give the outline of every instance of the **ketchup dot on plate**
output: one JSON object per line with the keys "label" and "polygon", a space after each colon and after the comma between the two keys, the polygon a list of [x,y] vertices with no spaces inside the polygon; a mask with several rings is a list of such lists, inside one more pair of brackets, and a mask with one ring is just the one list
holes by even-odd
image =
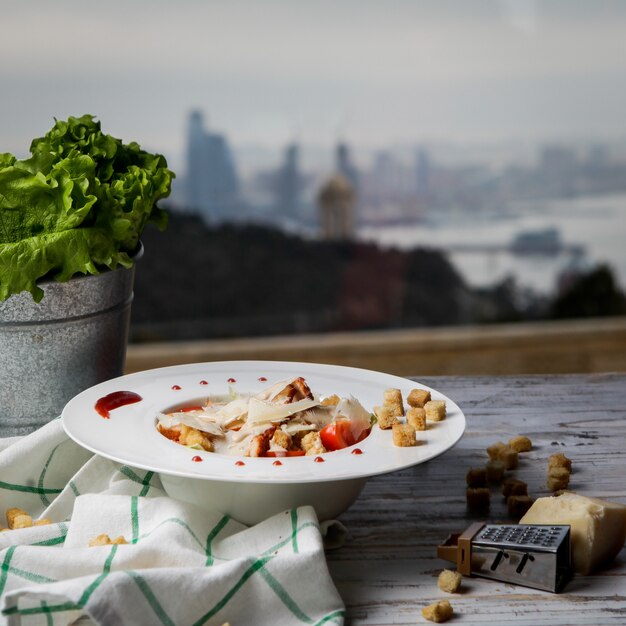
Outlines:
{"label": "ketchup dot on plate", "polygon": [[128,391],[115,391],[97,400],[94,406],[95,409],[103,418],[108,419],[110,418],[110,411],[123,406],[141,401],[142,397],[134,392]]}
{"label": "ketchup dot on plate", "polygon": [[268,379],[266,377],[262,376],[258,378],[258,381],[261,382],[267,382]]}
{"label": "ketchup dot on plate", "polygon": [[235,466],[243,466],[246,464],[243,461],[239,460],[235,462]]}
{"label": "ketchup dot on plate", "polygon": [[322,458],[323,457],[318,456],[316,458],[315,456],[314,462],[318,463],[322,463],[326,461]]}
{"label": "ketchup dot on plate", "polygon": [[281,466],[282,464],[283,463],[279,460],[275,460],[273,463],[273,465],[277,466]]}
{"label": "ketchup dot on plate", "polygon": [[181,390],[181,387],[178,385],[174,385],[170,388],[173,390]]}
{"label": "ketchup dot on plate", "polygon": [[351,451],[351,454],[359,455],[363,454],[362,450],[358,448],[355,448],[355,449]]}
{"label": "ketchup dot on plate", "polygon": [[202,380],[198,383],[201,385],[208,385],[208,381],[204,380]]}
{"label": "ketchup dot on plate", "polygon": [[199,456],[195,456],[190,459],[194,462],[201,462],[203,459]]}
{"label": "ketchup dot on plate", "polygon": [[237,382],[235,378],[230,378],[226,381],[229,383],[235,383]]}

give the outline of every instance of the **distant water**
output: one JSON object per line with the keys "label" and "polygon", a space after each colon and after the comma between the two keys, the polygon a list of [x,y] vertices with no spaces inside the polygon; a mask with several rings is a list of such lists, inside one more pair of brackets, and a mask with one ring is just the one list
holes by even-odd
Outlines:
{"label": "distant water", "polygon": [[536,292],[547,294],[554,291],[559,274],[571,264],[592,267],[600,263],[606,263],[612,267],[622,289],[626,289],[626,194],[610,195],[557,200],[515,205],[510,215],[496,218],[457,214],[425,223],[361,228],[358,233],[359,240],[374,241],[384,246],[406,249],[419,246],[442,247],[464,244],[507,245],[520,231],[535,231],[553,227],[557,228],[564,244],[582,244],[587,250],[581,262],[565,252],[554,256],[517,256],[508,252],[451,252],[448,257],[471,286],[490,286],[508,276],[514,276],[519,285],[531,288]]}

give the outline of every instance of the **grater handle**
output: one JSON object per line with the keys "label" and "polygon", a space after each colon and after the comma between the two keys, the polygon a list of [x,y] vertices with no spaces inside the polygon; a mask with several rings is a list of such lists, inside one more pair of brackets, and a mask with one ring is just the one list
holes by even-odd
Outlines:
{"label": "grater handle", "polygon": [[440,558],[450,561],[456,564],[459,572],[464,575],[471,575],[471,541],[486,524],[482,522],[476,522],[470,526],[462,533],[453,533],[449,535],[443,543],[437,547],[437,553]]}
{"label": "grater handle", "polygon": [[437,547],[437,554],[439,558],[455,563],[457,563],[457,556],[458,540],[461,534],[462,533],[451,533],[446,538],[443,543]]}

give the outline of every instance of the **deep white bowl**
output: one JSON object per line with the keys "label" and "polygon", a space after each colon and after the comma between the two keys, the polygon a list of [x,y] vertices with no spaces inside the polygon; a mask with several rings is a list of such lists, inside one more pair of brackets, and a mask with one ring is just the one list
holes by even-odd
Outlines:
{"label": "deep white bowl", "polygon": [[[465,416],[454,402],[437,391],[407,379],[361,369],[317,364],[262,361],[239,361],[183,365],[146,371],[114,379],[85,390],[67,404],[62,415],[64,427],[69,436],[87,449],[118,462],[159,473],[165,490],[172,497],[227,514],[246,524],[253,524],[285,509],[307,504],[314,506],[321,520],[334,518],[348,508],[358,496],[368,477],[419,464],[443,453],[458,441],[465,429]],[[393,445],[391,430],[384,431],[374,426],[370,435],[355,446],[322,455],[323,463],[310,456],[276,459],[238,457],[188,449],[163,437],[155,428],[157,413],[182,405],[200,403],[209,395],[224,395],[233,387],[244,392],[257,392],[275,382],[303,375],[313,392],[323,395],[354,395],[369,412],[382,402],[384,389],[399,388],[405,396],[416,387],[430,390],[433,398],[446,400],[447,416],[444,421],[432,424],[427,431],[417,433],[421,445],[403,448]],[[95,409],[96,402],[106,394],[123,390],[138,393],[143,400],[112,410],[109,419],[103,419]]]}
{"label": "deep white bowl", "polygon": [[218,510],[247,525],[253,525],[281,511],[304,505],[310,505],[314,507],[320,521],[334,519],[350,507],[358,497],[366,482],[368,477],[318,483],[238,483],[181,477],[161,473],[160,477],[165,491],[173,498],[192,503],[211,510]]}

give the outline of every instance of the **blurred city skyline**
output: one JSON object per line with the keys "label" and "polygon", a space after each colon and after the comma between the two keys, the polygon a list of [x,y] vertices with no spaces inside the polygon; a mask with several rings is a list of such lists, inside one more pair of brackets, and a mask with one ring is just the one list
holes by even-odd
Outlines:
{"label": "blurred city skyline", "polygon": [[517,211],[521,203],[537,202],[626,192],[626,144],[618,147],[600,142],[572,142],[540,144],[500,159],[496,165],[493,161],[494,152],[485,146],[480,148],[466,146],[456,150],[456,158],[450,158],[454,148],[437,147],[426,144],[408,145],[403,147],[381,146],[365,159],[353,145],[343,141],[318,151],[319,163],[305,166],[302,159],[303,145],[291,142],[261,159],[253,169],[241,168],[241,161],[246,157],[233,149],[229,135],[208,126],[203,111],[194,109],[188,116],[185,168],[173,187],[172,205],[200,214],[207,222],[238,221],[261,221],[283,226],[285,219],[295,224],[314,226],[317,222],[318,192],[329,178],[340,174],[356,195],[357,206],[356,222],[375,224],[403,221],[420,221],[459,212],[505,217]]}
{"label": "blurred city skyline", "polygon": [[623,115],[626,105],[626,4],[613,0],[595,2],[500,0],[461,1],[305,2],[234,0],[227,2],[108,2],[105,9],[94,3],[60,0],[52,4],[38,1],[27,3],[3,2],[3,23],[0,114],[1,150],[24,155],[32,138],[46,132],[54,118],[93,112],[109,133],[164,153],[175,171],[185,173],[185,123],[191,109],[204,110],[209,126],[227,135],[243,170],[273,156],[279,164],[282,150],[292,143],[310,147],[302,159],[333,158],[334,146],[341,140],[374,159],[376,150],[437,144],[482,147],[523,152],[545,143],[626,143]]}
{"label": "blurred city skyline", "polygon": [[[188,115],[186,169],[176,181],[170,205],[201,216],[206,224],[217,225],[227,222],[264,224],[306,237],[374,241],[386,246],[409,248],[424,246],[444,250],[467,280],[476,285],[490,285],[514,277],[525,288],[545,293],[558,289],[597,264],[609,261],[620,284],[626,284],[626,255],[623,244],[626,210],[626,150],[607,142],[576,142],[538,143],[526,155],[518,149],[496,161],[487,147],[457,149],[455,159],[445,158],[445,147],[422,144],[405,146],[402,150],[388,146],[380,147],[365,162],[353,145],[339,140],[333,147],[320,148],[325,164],[303,166],[302,144],[290,142],[242,175],[240,152],[233,150],[227,134],[207,125],[203,111],[197,110]],[[448,157],[456,151],[448,146]]]}

